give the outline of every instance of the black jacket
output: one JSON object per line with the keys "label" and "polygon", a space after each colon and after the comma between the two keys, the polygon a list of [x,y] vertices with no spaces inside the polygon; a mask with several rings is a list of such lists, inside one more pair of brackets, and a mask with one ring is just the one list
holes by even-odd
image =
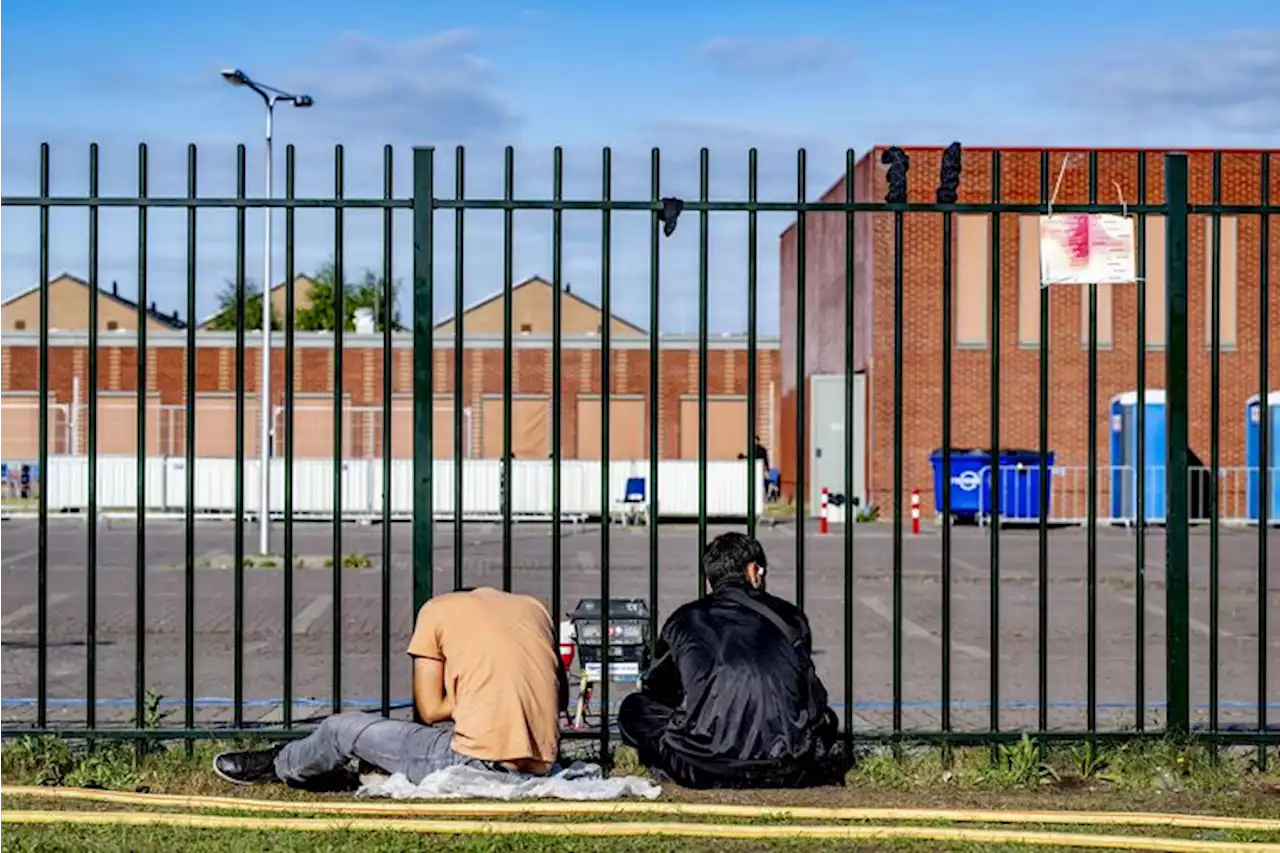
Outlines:
{"label": "black jacket", "polygon": [[[827,693],[813,666],[811,631],[805,615],[792,604],[736,581],[720,586],[711,595],[680,607],[664,625],[656,648],[655,663],[643,680],[642,691],[655,701],[675,709],[663,737],[663,745],[704,770],[717,775],[775,771],[809,764],[834,741],[834,716],[827,707]],[[759,610],[762,606],[775,615],[773,620]]]}

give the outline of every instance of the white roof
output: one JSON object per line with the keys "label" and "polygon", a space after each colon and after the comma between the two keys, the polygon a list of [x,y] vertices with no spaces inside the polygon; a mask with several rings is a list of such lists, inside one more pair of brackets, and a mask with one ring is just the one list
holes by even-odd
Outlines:
{"label": "white roof", "polygon": [[[1267,394],[1267,403],[1268,407],[1280,407],[1280,390],[1273,390]],[[1246,407],[1256,404],[1260,396],[1255,393],[1246,399]]]}
{"label": "white roof", "polygon": [[[1165,404],[1166,400],[1165,390],[1161,389],[1147,388],[1144,393],[1146,403],[1160,405]],[[1113,398],[1112,405],[1118,403],[1123,406],[1130,406],[1137,405],[1138,399],[1138,393],[1135,389],[1120,394]]]}

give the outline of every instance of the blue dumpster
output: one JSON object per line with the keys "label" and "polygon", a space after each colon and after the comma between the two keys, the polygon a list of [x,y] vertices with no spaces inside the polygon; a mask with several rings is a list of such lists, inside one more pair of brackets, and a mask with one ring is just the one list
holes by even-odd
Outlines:
{"label": "blue dumpster", "polygon": [[1260,521],[1261,469],[1265,463],[1268,470],[1267,488],[1270,498],[1266,503],[1268,524],[1280,524],[1280,447],[1280,389],[1267,394],[1265,409],[1268,425],[1268,454],[1262,451],[1262,426],[1264,407],[1255,393],[1246,403],[1245,435],[1246,439],[1246,485],[1248,518],[1253,521]]}
{"label": "blue dumpster", "polygon": [[985,508],[989,503],[989,493],[984,497],[984,483],[989,483],[990,453],[984,450],[952,448],[950,454],[950,484],[944,480],[942,449],[936,449],[929,455],[934,477],[934,492],[935,506],[941,515],[944,507],[944,488],[949,500],[947,510],[953,517],[971,521],[985,512]]}
{"label": "blue dumpster", "polygon": [[[991,515],[992,500],[992,453],[982,449],[952,448],[950,458],[949,511],[952,516],[964,520],[973,520]],[[1039,451],[1004,449],[999,454],[1000,516],[1007,519],[1038,519],[1041,495]],[[942,449],[936,449],[929,455],[934,477],[935,505],[941,513],[943,503],[944,478]],[[1048,452],[1045,463],[1051,468],[1054,463],[1054,453]],[[1051,484],[1052,473],[1050,469],[1047,473],[1046,488]]]}
{"label": "blue dumpster", "polygon": [[[1160,389],[1146,389],[1144,393],[1144,411],[1143,436],[1138,433],[1138,391],[1129,391],[1116,396],[1110,404],[1110,491],[1111,513],[1113,519],[1133,522],[1137,521],[1137,489],[1142,488],[1143,514],[1147,522],[1163,523],[1166,515],[1166,451],[1167,433],[1165,392]],[[1139,443],[1144,447],[1143,471],[1139,473],[1137,455]]]}

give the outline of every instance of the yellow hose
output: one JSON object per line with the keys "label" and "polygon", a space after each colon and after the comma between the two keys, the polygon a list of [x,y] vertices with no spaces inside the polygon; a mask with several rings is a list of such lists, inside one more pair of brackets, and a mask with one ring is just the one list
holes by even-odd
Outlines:
{"label": "yellow hose", "polygon": [[0,814],[0,822],[11,824],[44,824],[67,823],[85,825],[162,826],[186,828],[313,831],[371,831],[450,835],[516,835],[612,837],[653,836],[735,839],[923,840],[988,844],[1007,844],[1194,853],[1209,851],[1241,851],[1245,853],[1280,853],[1280,844],[1249,844],[1189,839],[949,827],[838,825],[745,825],[663,822],[595,823],[537,823],[460,820],[391,820],[360,818],[329,819],[240,817],[139,812],[48,811],[9,811]]}
{"label": "yellow hose", "polygon": [[125,792],[69,788],[5,786],[3,795],[82,800],[124,805],[315,814],[416,817],[472,817],[517,816],[569,817],[611,815],[653,815],[753,819],[768,817],[792,820],[987,823],[1059,825],[1160,826],[1168,828],[1280,832],[1280,820],[1185,814],[1069,811],[952,810],[895,808],[835,808],[752,805],[687,804],[668,802],[417,802],[312,802]]}

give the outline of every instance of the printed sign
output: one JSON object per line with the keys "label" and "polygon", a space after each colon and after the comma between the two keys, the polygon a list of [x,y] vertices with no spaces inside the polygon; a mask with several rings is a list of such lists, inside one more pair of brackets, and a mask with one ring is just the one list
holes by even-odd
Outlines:
{"label": "printed sign", "polygon": [[981,477],[976,471],[968,470],[952,476],[951,483],[963,491],[972,491],[978,488],[981,484]]}
{"label": "printed sign", "polygon": [[1136,280],[1135,230],[1133,218],[1111,214],[1059,214],[1040,217],[1041,285],[1062,284],[1130,284]]}
{"label": "printed sign", "polygon": [[[610,681],[629,682],[638,681],[640,677],[639,664],[632,662],[611,662],[609,668]],[[586,663],[584,668],[589,680],[599,682],[603,671],[602,663]]]}

